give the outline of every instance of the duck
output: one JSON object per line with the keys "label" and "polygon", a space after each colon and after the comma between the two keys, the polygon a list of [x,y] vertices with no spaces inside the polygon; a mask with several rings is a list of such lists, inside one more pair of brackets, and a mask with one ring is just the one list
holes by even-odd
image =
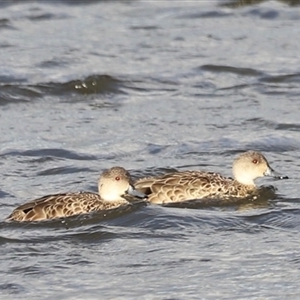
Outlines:
{"label": "duck", "polygon": [[270,166],[267,160],[263,154],[257,151],[250,150],[241,154],[234,160],[232,169],[234,178],[225,177],[218,173],[202,171],[187,171],[173,172],[160,176],[149,177],[138,179],[134,185],[136,189],[148,195],[148,202],[156,204],[161,204],[179,202],[190,200],[203,199],[219,199],[223,200],[237,198],[237,199],[246,198],[257,190],[254,180],[260,177],[269,176],[281,179],[287,179],[288,177],[275,172]]}
{"label": "duck", "polygon": [[148,198],[146,195],[136,190],[133,186],[131,177],[128,171],[121,167],[112,167],[101,174],[98,183],[98,193],[90,192],[75,192],[54,194],[45,196],[28,202],[18,207],[8,216],[7,221],[28,222],[40,221],[66,217],[90,213],[96,211],[104,211],[117,208],[123,205],[127,205],[135,201],[144,201]]}

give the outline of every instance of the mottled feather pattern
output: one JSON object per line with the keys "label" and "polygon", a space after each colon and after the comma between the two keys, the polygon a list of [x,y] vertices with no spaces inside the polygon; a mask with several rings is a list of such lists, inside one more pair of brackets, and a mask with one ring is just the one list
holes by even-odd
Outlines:
{"label": "mottled feather pattern", "polygon": [[72,215],[88,213],[93,211],[106,210],[116,208],[123,204],[129,204],[124,198],[124,201],[108,202],[102,200],[99,194],[88,192],[77,192],[75,193],[66,193],[50,195],[34,200],[22,205],[12,212],[12,213],[8,218],[8,220],[25,221],[37,221],[47,219],[72,216]]}
{"label": "mottled feather pattern", "polygon": [[247,198],[254,195],[257,190],[254,180],[259,177],[267,176],[271,176],[282,179],[288,178],[285,176],[279,175],[269,165],[266,159],[261,153],[254,151],[246,151],[234,160],[232,169],[234,178],[225,177],[218,173],[201,171],[188,171],[167,173],[161,176],[144,178],[136,181],[135,187],[139,192],[132,187],[130,174],[123,168],[117,166],[103,172],[99,179],[98,186],[99,194],[88,192],[71,193],[51,195],[43,197],[20,206],[9,216],[8,220],[25,221],[36,221],[64,217],[98,211],[109,210],[134,201],[142,199],[146,202],[147,194],[149,202],[162,204],[166,203],[179,202],[196,199],[222,199],[223,203],[229,203],[234,198]]}
{"label": "mottled feather pattern", "polygon": [[130,183],[131,179],[130,175],[123,167],[114,167],[103,172],[98,181],[98,189],[99,193],[87,192],[63,193],[50,195],[42,197],[24,204],[16,208],[7,219],[11,221],[38,221],[71,216],[75,215],[84,214],[95,211],[104,211],[114,209],[119,207],[122,205],[130,205],[131,202],[147,200],[145,195],[136,191]]}
{"label": "mottled feather pattern", "polygon": [[246,197],[253,191],[254,187],[243,185],[231,178],[224,177],[218,173],[195,171],[185,171],[183,172],[171,173],[158,177],[150,177],[137,180],[135,184],[135,188],[149,194],[149,201],[153,203],[159,203],[178,202],[193,199],[199,199],[208,197],[211,198],[215,198],[222,197],[222,199],[236,197]]}
{"label": "mottled feather pattern", "polygon": [[202,171],[188,171],[169,173],[162,176],[139,179],[135,184],[136,189],[142,191],[148,195],[149,202],[156,203],[162,203],[178,202],[196,199],[222,199],[225,203],[228,199],[239,198],[246,198],[252,195],[257,189],[254,180],[259,177],[270,176],[285,180],[289,177],[280,175],[270,167],[267,160],[260,152],[254,151],[248,151],[241,154],[234,160],[232,168],[234,179],[222,176],[218,173]]}

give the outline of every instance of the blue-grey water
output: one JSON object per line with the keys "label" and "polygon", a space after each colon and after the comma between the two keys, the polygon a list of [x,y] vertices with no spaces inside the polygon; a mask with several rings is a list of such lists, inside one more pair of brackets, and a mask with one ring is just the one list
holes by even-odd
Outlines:
{"label": "blue-grey water", "polygon": [[[0,299],[300,299],[300,189],[299,185],[300,159],[300,1],[73,1],[69,0],[29,1],[7,1],[0,1],[0,165],[1,171],[0,194]],[[289,180],[257,179],[257,185],[273,185],[277,189],[274,196],[263,202],[224,207],[187,208],[152,205],[140,207],[111,216],[101,214],[35,224],[8,223],[3,221],[17,205],[50,193],[85,190],[96,191],[99,174],[105,169],[118,165],[127,168],[135,178],[163,173],[172,170],[210,170],[231,176],[232,160],[241,152],[250,149],[262,151],[276,171],[289,176]]]}

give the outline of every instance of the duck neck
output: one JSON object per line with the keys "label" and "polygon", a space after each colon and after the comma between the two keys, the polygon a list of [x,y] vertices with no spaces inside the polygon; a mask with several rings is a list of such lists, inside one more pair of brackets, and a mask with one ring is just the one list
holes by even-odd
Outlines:
{"label": "duck neck", "polygon": [[98,187],[98,192],[100,196],[101,199],[106,202],[122,202],[126,203],[128,201],[125,199],[120,195],[116,194],[116,192],[112,189],[109,187],[104,187],[99,184]]}
{"label": "duck neck", "polygon": [[250,193],[256,190],[256,186],[251,184],[250,185],[248,184],[244,184],[240,182],[235,179],[234,178],[235,184],[235,186],[240,188],[239,189],[248,193]]}
{"label": "duck neck", "polygon": [[254,183],[253,179],[250,179],[246,177],[238,177],[240,178],[235,178],[235,182],[236,181],[241,185],[246,186],[250,189],[255,189],[256,187],[255,183]]}

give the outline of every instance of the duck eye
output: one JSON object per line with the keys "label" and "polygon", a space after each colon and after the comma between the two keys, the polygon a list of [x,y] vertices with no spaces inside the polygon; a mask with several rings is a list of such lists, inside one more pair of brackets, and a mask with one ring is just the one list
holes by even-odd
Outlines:
{"label": "duck eye", "polygon": [[119,181],[120,179],[120,177],[118,176],[114,178],[116,179],[114,180]]}
{"label": "duck eye", "polygon": [[257,165],[258,161],[257,159],[253,159],[252,161],[255,165],[256,163]]}

